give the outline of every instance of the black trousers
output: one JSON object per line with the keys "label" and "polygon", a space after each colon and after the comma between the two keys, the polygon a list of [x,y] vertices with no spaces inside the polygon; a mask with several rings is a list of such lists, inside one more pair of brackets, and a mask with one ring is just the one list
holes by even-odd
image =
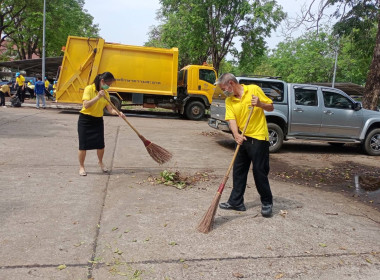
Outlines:
{"label": "black trousers", "polygon": [[0,106],[5,106],[5,95],[1,90],[0,93]]}
{"label": "black trousers", "polygon": [[24,88],[21,86],[17,85],[17,92],[16,94],[19,98],[22,104],[24,102],[25,96],[25,88]]}
{"label": "black trousers", "polygon": [[236,206],[244,203],[244,195],[246,188],[248,175],[251,162],[253,167],[252,166],[253,175],[257,190],[260,196],[261,201],[263,205],[273,204],[273,199],[268,178],[270,168],[269,165],[269,141],[263,141],[252,138],[246,137],[248,141],[244,141],[240,148],[233,166],[233,188],[228,201],[229,204]]}

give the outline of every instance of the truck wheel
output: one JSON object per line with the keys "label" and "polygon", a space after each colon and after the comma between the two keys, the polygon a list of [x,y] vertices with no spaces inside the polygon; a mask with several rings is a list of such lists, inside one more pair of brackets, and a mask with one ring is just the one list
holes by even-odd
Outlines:
{"label": "truck wheel", "polygon": [[185,114],[186,112],[186,117],[191,120],[200,120],[204,117],[205,113],[205,106],[202,102],[198,101],[191,101],[186,107]]}
{"label": "truck wheel", "polygon": [[116,96],[112,95],[110,96],[110,100],[120,112],[121,109],[121,101]]}
{"label": "truck wheel", "polygon": [[[112,95],[110,95],[110,100],[116,108],[120,111],[121,109],[121,101],[116,96]],[[105,107],[104,109],[104,115],[108,115],[107,116],[111,115]]]}
{"label": "truck wheel", "polygon": [[363,147],[365,151],[368,155],[375,156],[380,156],[380,128],[376,128],[378,129],[374,129],[368,133],[363,144]]}
{"label": "truck wheel", "polygon": [[269,139],[270,146],[269,149],[270,153],[274,153],[280,150],[281,146],[282,147],[284,136],[282,129],[276,124],[272,123],[268,123]]}

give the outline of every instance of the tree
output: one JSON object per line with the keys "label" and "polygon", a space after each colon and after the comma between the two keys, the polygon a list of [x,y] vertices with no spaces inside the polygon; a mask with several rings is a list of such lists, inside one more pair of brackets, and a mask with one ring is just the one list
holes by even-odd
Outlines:
{"label": "tree", "polygon": [[[319,29],[319,31],[310,31],[299,37],[294,39],[288,39],[280,43],[269,57],[266,67],[271,66],[275,71],[273,75],[277,75],[289,82],[296,82],[300,83],[311,82],[332,82],[334,69],[336,50],[339,49],[336,77],[336,81],[340,81],[351,82],[364,85],[367,75],[372,56],[371,53],[361,50],[357,45],[351,35],[341,37],[338,43],[335,35],[331,30],[325,29]],[[372,36],[369,36],[366,46],[374,47],[374,42],[375,34],[369,30]]]}
{"label": "tree", "polygon": [[[363,107],[365,108],[374,110],[377,106],[380,94],[380,11],[380,0],[326,0],[328,1],[319,0],[318,13],[312,12],[312,7],[316,4],[317,0],[313,0],[309,8],[303,15],[300,22],[311,22],[315,24],[314,26],[318,27],[322,16],[326,14],[329,8],[336,8],[332,15],[337,19],[337,23],[334,25],[335,33],[341,36],[350,34],[355,42],[357,47],[362,51],[366,49],[368,44],[366,40],[366,35],[374,26],[377,30],[375,40],[375,45],[372,51],[372,59],[366,81],[365,90],[363,100]],[[316,13],[317,17],[314,16]]]}
{"label": "tree", "polygon": [[[98,27],[92,23],[93,17],[83,10],[84,0],[52,0],[46,2],[46,52],[47,56],[53,56],[60,55],[62,46],[66,45],[67,36],[70,35],[84,36],[89,37],[98,35]],[[19,59],[30,59],[34,53],[41,56],[42,48],[43,16],[43,1],[35,0],[28,0],[27,5],[13,20],[14,25],[6,28],[4,31],[9,37],[17,47]]]}
{"label": "tree", "polygon": [[333,72],[334,59],[336,44],[334,38],[327,32],[311,31],[298,38],[287,40],[278,44],[277,48],[270,57],[270,64],[276,71],[276,75],[280,76],[288,82],[300,83],[311,82],[324,82],[332,80]]}
{"label": "tree", "polygon": [[[264,54],[265,44],[265,39],[285,16],[280,6],[273,0],[258,0],[254,1],[244,0],[160,0],[162,6],[158,16],[163,22],[161,26],[152,30],[149,41],[164,46],[170,47],[177,46],[180,50],[180,65],[192,63],[198,64],[210,59],[218,72],[221,63],[228,53],[239,59],[241,65],[252,71],[254,65],[253,60]],[[240,53],[235,46],[235,42],[240,39],[242,50]]]}
{"label": "tree", "polygon": [[5,30],[13,26],[14,26],[18,27],[21,23],[20,21],[16,20],[26,7],[26,3],[22,0],[18,1],[8,0],[4,0],[1,2],[0,11],[0,45],[3,45],[2,44],[12,32],[6,33]]}

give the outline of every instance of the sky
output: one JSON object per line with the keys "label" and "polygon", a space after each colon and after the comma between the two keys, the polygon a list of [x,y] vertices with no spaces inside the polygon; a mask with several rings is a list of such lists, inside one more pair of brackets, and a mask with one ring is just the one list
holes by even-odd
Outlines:
{"label": "sky", "polygon": [[[94,18],[94,23],[98,24],[100,29],[100,36],[108,42],[111,42],[124,44],[141,46],[148,41],[148,34],[150,27],[159,24],[156,18],[156,13],[160,6],[159,0],[86,0],[84,7]],[[306,2],[310,2],[312,0],[276,0],[282,6],[284,11],[290,16],[294,17],[300,13],[302,5]],[[278,31],[271,36],[267,41],[269,47],[273,48],[285,38],[281,36],[280,27]],[[302,33],[300,30],[298,36]]]}

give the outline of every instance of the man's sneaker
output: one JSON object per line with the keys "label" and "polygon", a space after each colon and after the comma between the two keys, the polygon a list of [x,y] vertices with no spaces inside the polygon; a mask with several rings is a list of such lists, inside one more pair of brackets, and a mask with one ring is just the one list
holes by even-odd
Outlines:
{"label": "man's sneaker", "polygon": [[237,206],[235,206],[231,205],[227,202],[223,203],[220,203],[219,206],[221,209],[228,210],[245,211],[246,211],[246,208],[244,204],[243,203]]}
{"label": "man's sneaker", "polygon": [[269,205],[262,205],[261,213],[263,217],[271,217],[272,215],[272,209],[273,205],[271,204],[267,204]]}

